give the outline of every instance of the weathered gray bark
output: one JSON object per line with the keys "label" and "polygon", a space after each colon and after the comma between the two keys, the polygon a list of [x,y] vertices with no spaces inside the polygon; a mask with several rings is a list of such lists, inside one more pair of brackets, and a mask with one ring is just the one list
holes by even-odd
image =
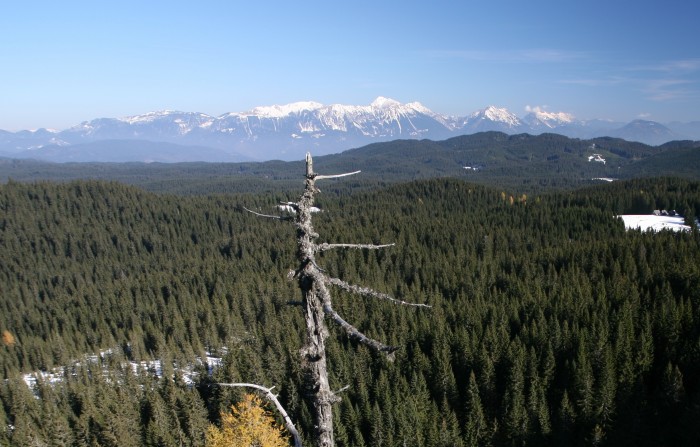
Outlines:
{"label": "weathered gray bark", "polygon": [[391,355],[398,348],[389,346],[368,337],[344,320],[332,307],[331,297],[328,289],[329,285],[335,285],[349,292],[385,299],[401,304],[410,304],[369,289],[351,285],[336,278],[332,278],[319,268],[315,258],[317,252],[335,248],[379,249],[393,245],[351,244],[315,244],[318,236],[312,225],[311,212],[315,195],[318,191],[315,185],[316,180],[340,177],[357,173],[323,176],[314,173],[311,155],[307,153],[306,160],[306,185],[304,191],[298,203],[292,205],[296,212],[295,219],[297,234],[299,268],[297,274],[302,295],[307,329],[307,340],[302,352],[308,390],[311,394],[314,413],[315,445],[319,447],[329,447],[334,445],[332,417],[332,404],[340,400],[330,389],[326,360],[325,341],[328,336],[328,331],[323,317],[327,316],[344,329],[349,336],[377,351]]}
{"label": "weathered gray bark", "polygon": [[[318,447],[334,447],[334,438],[332,418],[332,404],[341,400],[330,388],[326,358],[325,341],[329,335],[325,322],[327,316],[342,328],[352,338],[379,352],[385,353],[391,358],[396,347],[386,345],[365,335],[345,320],[333,309],[329,290],[329,286],[334,285],[348,292],[390,301],[396,304],[424,307],[431,307],[424,304],[411,304],[391,297],[368,288],[352,285],[336,278],[329,277],[318,265],[315,258],[317,252],[338,248],[377,249],[388,247],[394,244],[381,245],[365,244],[319,244],[315,242],[319,236],[313,228],[311,210],[314,204],[315,194],[319,192],[315,184],[317,180],[347,176],[358,172],[334,175],[319,175],[314,172],[311,155],[307,153],[306,160],[306,181],[304,191],[298,202],[285,202],[284,205],[292,208],[295,213],[293,218],[296,229],[299,267],[295,273],[302,293],[302,302],[306,324],[306,341],[301,351],[305,380],[305,389],[311,404],[314,418],[314,445]],[[259,216],[288,220],[289,216],[270,216],[249,211]]]}
{"label": "weathered gray bark", "polygon": [[338,400],[330,389],[326,360],[325,341],[328,336],[328,331],[325,324],[323,305],[329,295],[323,276],[315,261],[316,245],[313,241],[319,236],[313,229],[311,217],[311,208],[314,203],[314,197],[317,191],[311,156],[307,153],[306,184],[304,192],[297,204],[295,224],[297,228],[298,258],[300,267],[297,273],[302,296],[306,323],[306,343],[302,350],[303,362],[307,392],[310,396],[314,414],[315,445],[319,447],[330,447],[334,445],[334,436],[332,418],[332,404]]}

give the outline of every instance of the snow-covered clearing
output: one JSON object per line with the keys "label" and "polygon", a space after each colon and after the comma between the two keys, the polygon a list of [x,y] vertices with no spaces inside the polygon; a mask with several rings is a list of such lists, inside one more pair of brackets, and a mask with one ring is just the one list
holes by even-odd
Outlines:
{"label": "snow-covered clearing", "polygon": [[681,216],[659,216],[651,214],[652,215],[620,215],[619,217],[623,219],[626,229],[639,229],[643,231],[659,231],[663,230],[682,231],[690,231],[690,227],[684,224],[684,218]]}

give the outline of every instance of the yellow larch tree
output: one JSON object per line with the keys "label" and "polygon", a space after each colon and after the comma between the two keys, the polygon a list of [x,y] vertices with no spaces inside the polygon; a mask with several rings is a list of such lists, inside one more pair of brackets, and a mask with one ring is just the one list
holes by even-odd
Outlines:
{"label": "yellow larch tree", "polygon": [[221,413],[221,428],[211,425],[207,431],[206,442],[207,447],[285,447],[289,445],[284,435],[284,428],[276,423],[274,418],[262,405],[261,399],[251,394],[246,394],[241,402],[231,407],[231,413]]}
{"label": "yellow larch tree", "polygon": [[7,330],[4,330],[2,334],[2,341],[5,346],[11,347],[15,345],[16,341],[14,335]]}

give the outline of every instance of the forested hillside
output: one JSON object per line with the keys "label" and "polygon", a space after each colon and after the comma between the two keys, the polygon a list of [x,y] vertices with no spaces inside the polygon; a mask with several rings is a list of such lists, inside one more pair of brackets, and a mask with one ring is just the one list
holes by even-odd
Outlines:
{"label": "forested hillside", "polygon": [[[324,211],[314,216],[320,242],[397,243],[388,250],[328,252],[316,260],[331,274],[413,302],[429,303],[432,310],[418,310],[338,293],[334,306],[366,334],[400,348],[393,363],[370,353],[332,326],[327,346],[332,389],[349,385],[334,413],[338,446],[581,445],[699,445],[700,433],[700,238],[697,230],[687,233],[626,231],[616,214],[665,208],[700,214],[700,183],[665,178],[617,182],[586,189],[535,196],[452,180],[426,180],[338,195],[331,184],[319,198]],[[242,206],[270,214],[278,202],[297,198],[280,193],[196,196],[158,195],[118,183],[81,181],[64,183],[7,183],[0,186],[0,329],[3,333],[0,357],[4,379],[0,388],[0,445],[203,445],[206,427],[243,394],[214,383],[242,381],[275,386],[291,416],[306,433],[310,418],[300,385],[300,353],[304,330],[296,284],[286,280],[288,270],[295,268],[294,229],[283,222],[258,218],[242,211]],[[224,362],[209,376],[204,365],[194,387],[186,385],[177,371],[208,351],[223,354]],[[71,364],[57,383],[40,383],[30,391],[19,374],[55,368]],[[125,361],[162,358],[167,379],[158,379],[149,371],[134,372]],[[81,361],[86,353],[110,351],[99,364]]]}
{"label": "forested hillside", "polygon": [[[500,132],[483,132],[439,141],[409,139],[372,144],[337,154],[315,157],[316,166],[324,172],[346,172],[361,170],[362,176],[338,184],[338,188],[355,191],[359,189],[433,178],[462,178],[474,183],[538,194],[555,189],[575,189],[601,182],[600,178],[615,179],[668,176],[700,181],[700,141],[675,141],[657,147],[608,137],[585,140],[553,134],[530,135],[526,134],[510,135]],[[295,191],[298,186],[298,173],[304,170],[302,161],[289,162],[271,161],[259,163],[49,163],[30,160],[13,160],[0,158],[0,180],[33,181],[43,180],[62,181],[90,178],[131,184],[153,192],[187,195],[270,192],[275,191]]]}

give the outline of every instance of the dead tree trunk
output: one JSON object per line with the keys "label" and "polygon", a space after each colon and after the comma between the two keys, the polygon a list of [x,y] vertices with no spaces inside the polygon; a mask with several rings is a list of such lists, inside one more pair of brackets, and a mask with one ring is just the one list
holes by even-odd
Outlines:
{"label": "dead tree trunk", "polygon": [[328,293],[315,259],[316,245],[314,241],[318,236],[312,227],[311,210],[314,203],[314,196],[317,191],[311,156],[307,154],[306,179],[305,190],[297,205],[296,219],[299,268],[298,275],[299,285],[302,292],[302,301],[306,324],[306,343],[302,351],[306,391],[310,394],[314,413],[315,444],[320,447],[330,447],[334,445],[334,438],[332,418],[332,404],[337,400],[330,388],[326,360],[325,343],[328,333],[324,320],[323,301]]}
{"label": "dead tree trunk", "polygon": [[[312,407],[314,427],[313,431],[314,445],[318,447],[334,447],[334,437],[332,415],[332,404],[341,400],[330,388],[326,360],[325,341],[329,334],[325,322],[326,316],[343,328],[350,337],[366,345],[372,349],[392,357],[396,347],[389,346],[366,336],[345,320],[333,309],[329,287],[334,285],[347,292],[374,298],[387,300],[396,304],[423,307],[431,307],[425,304],[414,304],[405,302],[367,288],[349,284],[337,278],[330,277],[318,265],[315,258],[317,252],[339,248],[368,249],[379,249],[394,245],[352,244],[318,244],[314,241],[319,237],[312,226],[312,211],[315,195],[319,191],[315,185],[316,180],[342,177],[355,174],[360,171],[335,175],[319,175],[314,172],[311,154],[306,154],[306,178],[305,189],[298,202],[287,202],[282,204],[294,211],[294,223],[296,227],[299,266],[294,275],[297,279],[302,293],[302,302],[306,325],[306,341],[301,351],[305,382],[305,388]],[[264,215],[252,212],[259,216],[285,219],[285,217]]]}
{"label": "dead tree trunk", "polygon": [[311,394],[314,414],[315,445],[319,447],[330,447],[334,445],[332,414],[332,404],[340,400],[330,388],[326,360],[325,343],[328,333],[324,317],[329,317],[343,328],[349,335],[377,351],[391,355],[398,348],[386,345],[367,337],[343,319],[333,310],[330,293],[328,289],[329,285],[336,285],[351,292],[386,299],[403,304],[408,304],[372,290],[350,285],[335,278],[329,277],[316,263],[315,254],[320,251],[335,248],[352,248],[373,249],[382,248],[389,245],[355,244],[316,244],[317,235],[312,224],[311,212],[315,195],[318,191],[315,185],[316,180],[352,175],[358,172],[327,176],[318,175],[314,172],[311,155],[307,153],[306,160],[306,187],[298,203],[290,205],[296,210],[295,221],[297,235],[299,267],[297,274],[302,295],[305,314],[307,338],[302,354],[308,390]]}

